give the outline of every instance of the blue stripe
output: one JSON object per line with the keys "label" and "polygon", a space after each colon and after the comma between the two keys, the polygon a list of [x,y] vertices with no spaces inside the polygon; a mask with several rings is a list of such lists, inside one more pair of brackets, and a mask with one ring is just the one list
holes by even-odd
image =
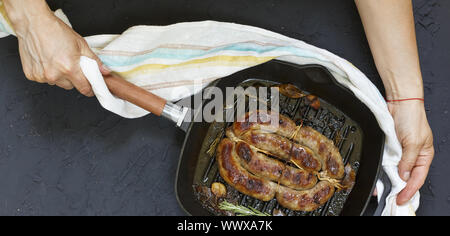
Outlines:
{"label": "blue stripe", "polygon": [[216,48],[205,51],[206,50],[181,49],[159,48],[147,54],[135,56],[121,56],[117,55],[113,56],[109,55],[99,55],[100,59],[108,66],[115,67],[128,66],[137,64],[151,58],[171,59],[182,60],[188,60],[204,56],[215,53],[224,52],[246,52],[260,54],[277,51],[303,57],[319,59],[320,60],[326,60],[319,55],[310,52],[310,51],[294,47],[287,47],[265,46],[249,43],[238,43],[236,44],[229,45],[222,47]]}
{"label": "blue stripe", "polygon": [[6,28],[0,21],[0,31],[5,33],[9,33],[6,29]]}

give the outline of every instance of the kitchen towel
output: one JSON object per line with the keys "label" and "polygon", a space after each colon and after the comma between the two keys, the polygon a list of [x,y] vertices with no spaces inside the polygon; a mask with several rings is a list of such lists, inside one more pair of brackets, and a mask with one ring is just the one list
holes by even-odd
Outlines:
{"label": "kitchen towel", "polygon": [[[262,29],[245,25],[208,21],[200,22],[182,23],[166,26],[135,26],[119,35],[101,35],[86,37],[88,44],[106,65],[123,76],[129,81],[170,101],[176,101],[190,96],[200,91],[213,81],[250,67],[275,59],[301,65],[308,64],[319,64],[325,66],[333,74],[337,81],[352,91],[374,114],[386,137],[382,165],[393,186],[386,200],[386,206],[381,215],[387,216],[414,215],[419,205],[420,193],[416,194],[410,202],[402,206],[396,205],[396,195],[407,185],[398,175],[398,166],[402,153],[402,149],[395,132],[394,123],[383,97],[366,76],[349,62],[323,49],[318,48],[301,41]],[[145,110],[113,96],[108,90],[95,61],[83,56],[80,60],[81,68],[92,86],[97,98],[103,107],[126,118],[136,118],[149,114]],[[2,3],[0,1],[0,36],[15,34],[8,20]],[[55,14],[69,24],[62,11],[58,10]],[[382,184],[378,183],[378,194],[382,194]]]}

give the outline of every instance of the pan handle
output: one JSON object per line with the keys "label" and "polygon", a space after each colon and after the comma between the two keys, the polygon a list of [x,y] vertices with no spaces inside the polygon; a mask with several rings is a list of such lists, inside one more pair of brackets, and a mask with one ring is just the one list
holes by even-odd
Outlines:
{"label": "pan handle", "polygon": [[112,94],[135,105],[156,115],[165,117],[175,122],[179,126],[180,126],[186,114],[186,108],[177,105],[167,101],[164,99],[148,91],[129,82],[124,79],[118,74],[112,71],[109,75],[104,76],[105,83]]}
{"label": "pan handle", "polygon": [[391,190],[392,186],[391,182],[387,175],[383,169],[381,167],[378,175],[378,179],[382,182],[384,186],[384,190],[382,194],[381,199],[374,213],[374,216],[381,216],[384,209],[386,205],[386,199],[389,194]]}
{"label": "pan handle", "polygon": [[148,111],[158,116],[161,116],[165,107],[167,102],[166,100],[131,83],[123,79],[118,75],[113,72],[111,74],[104,77],[107,86],[111,93],[120,98],[127,101]]}

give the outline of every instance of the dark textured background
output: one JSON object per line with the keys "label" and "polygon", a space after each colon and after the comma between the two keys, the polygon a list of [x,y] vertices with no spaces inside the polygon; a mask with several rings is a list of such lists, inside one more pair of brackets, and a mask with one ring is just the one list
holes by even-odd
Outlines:
{"label": "dark textured background", "polygon": [[[26,81],[22,71],[15,37],[0,39],[0,73],[2,84],[0,91],[0,215],[177,215],[184,214],[177,203],[174,192],[174,181],[179,152],[184,135],[169,122],[152,116],[134,120],[126,120],[104,110],[95,99],[85,98],[76,93]],[[119,33],[131,26],[138,24],[164,25],[184,21],[213,20],[234,22],[266,28],[329,50],[349,60],[364,72],[381,89],[382,85],[373,62],[355,6],[353,1],[313,0],[229,0],[225,1],[207,0],[73,0],[69,1],[48,1],[53,9],[62,8],[71,20],[76,30],[84,36],[106,33]],[[435,137],[436,155],[426,184],[422,190],[422,202],[418,215],[450,215],[450,163],[448,159],[450,152],[448,143],[450,127],[449,119],[450,29],[450,1],[426,0],[414,0],[414,7],[418,38],[424,78],[427,110]]]}

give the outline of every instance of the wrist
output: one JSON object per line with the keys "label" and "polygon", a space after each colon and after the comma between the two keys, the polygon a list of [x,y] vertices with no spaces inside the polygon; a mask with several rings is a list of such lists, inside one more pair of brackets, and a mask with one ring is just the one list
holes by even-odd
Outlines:
{"label": "wrist", "polygon": [[415,99],[417,100],[424,99],[424,95],[423,90],[397,90],[395,91],[389,91],[391,92],[386,91],[386,100],[400,100]]}
{"label": "wrist", "polygon": [[413,115],[423,112],[424,114],[425,112],[425,105],[424,101],[418,100],[404,100],[406,101],[394,102],[387,102],[387,105],[389,110],[393,117],[394,116],[399,115],[398,113],[405,109],[408,109],[409,111],[413,110],[415,111],[408,114]]}
{"label": "wrist", "polygon": [[423,85],[421,77],[418,77],[418,79],[413,79],[412,80],[410,76],[409,79],[403,79],[405,80],[397,79],[393,79],[385,82],[386,98],[388,100],[393,100],[413,98],[424,98],[424,94]]}

